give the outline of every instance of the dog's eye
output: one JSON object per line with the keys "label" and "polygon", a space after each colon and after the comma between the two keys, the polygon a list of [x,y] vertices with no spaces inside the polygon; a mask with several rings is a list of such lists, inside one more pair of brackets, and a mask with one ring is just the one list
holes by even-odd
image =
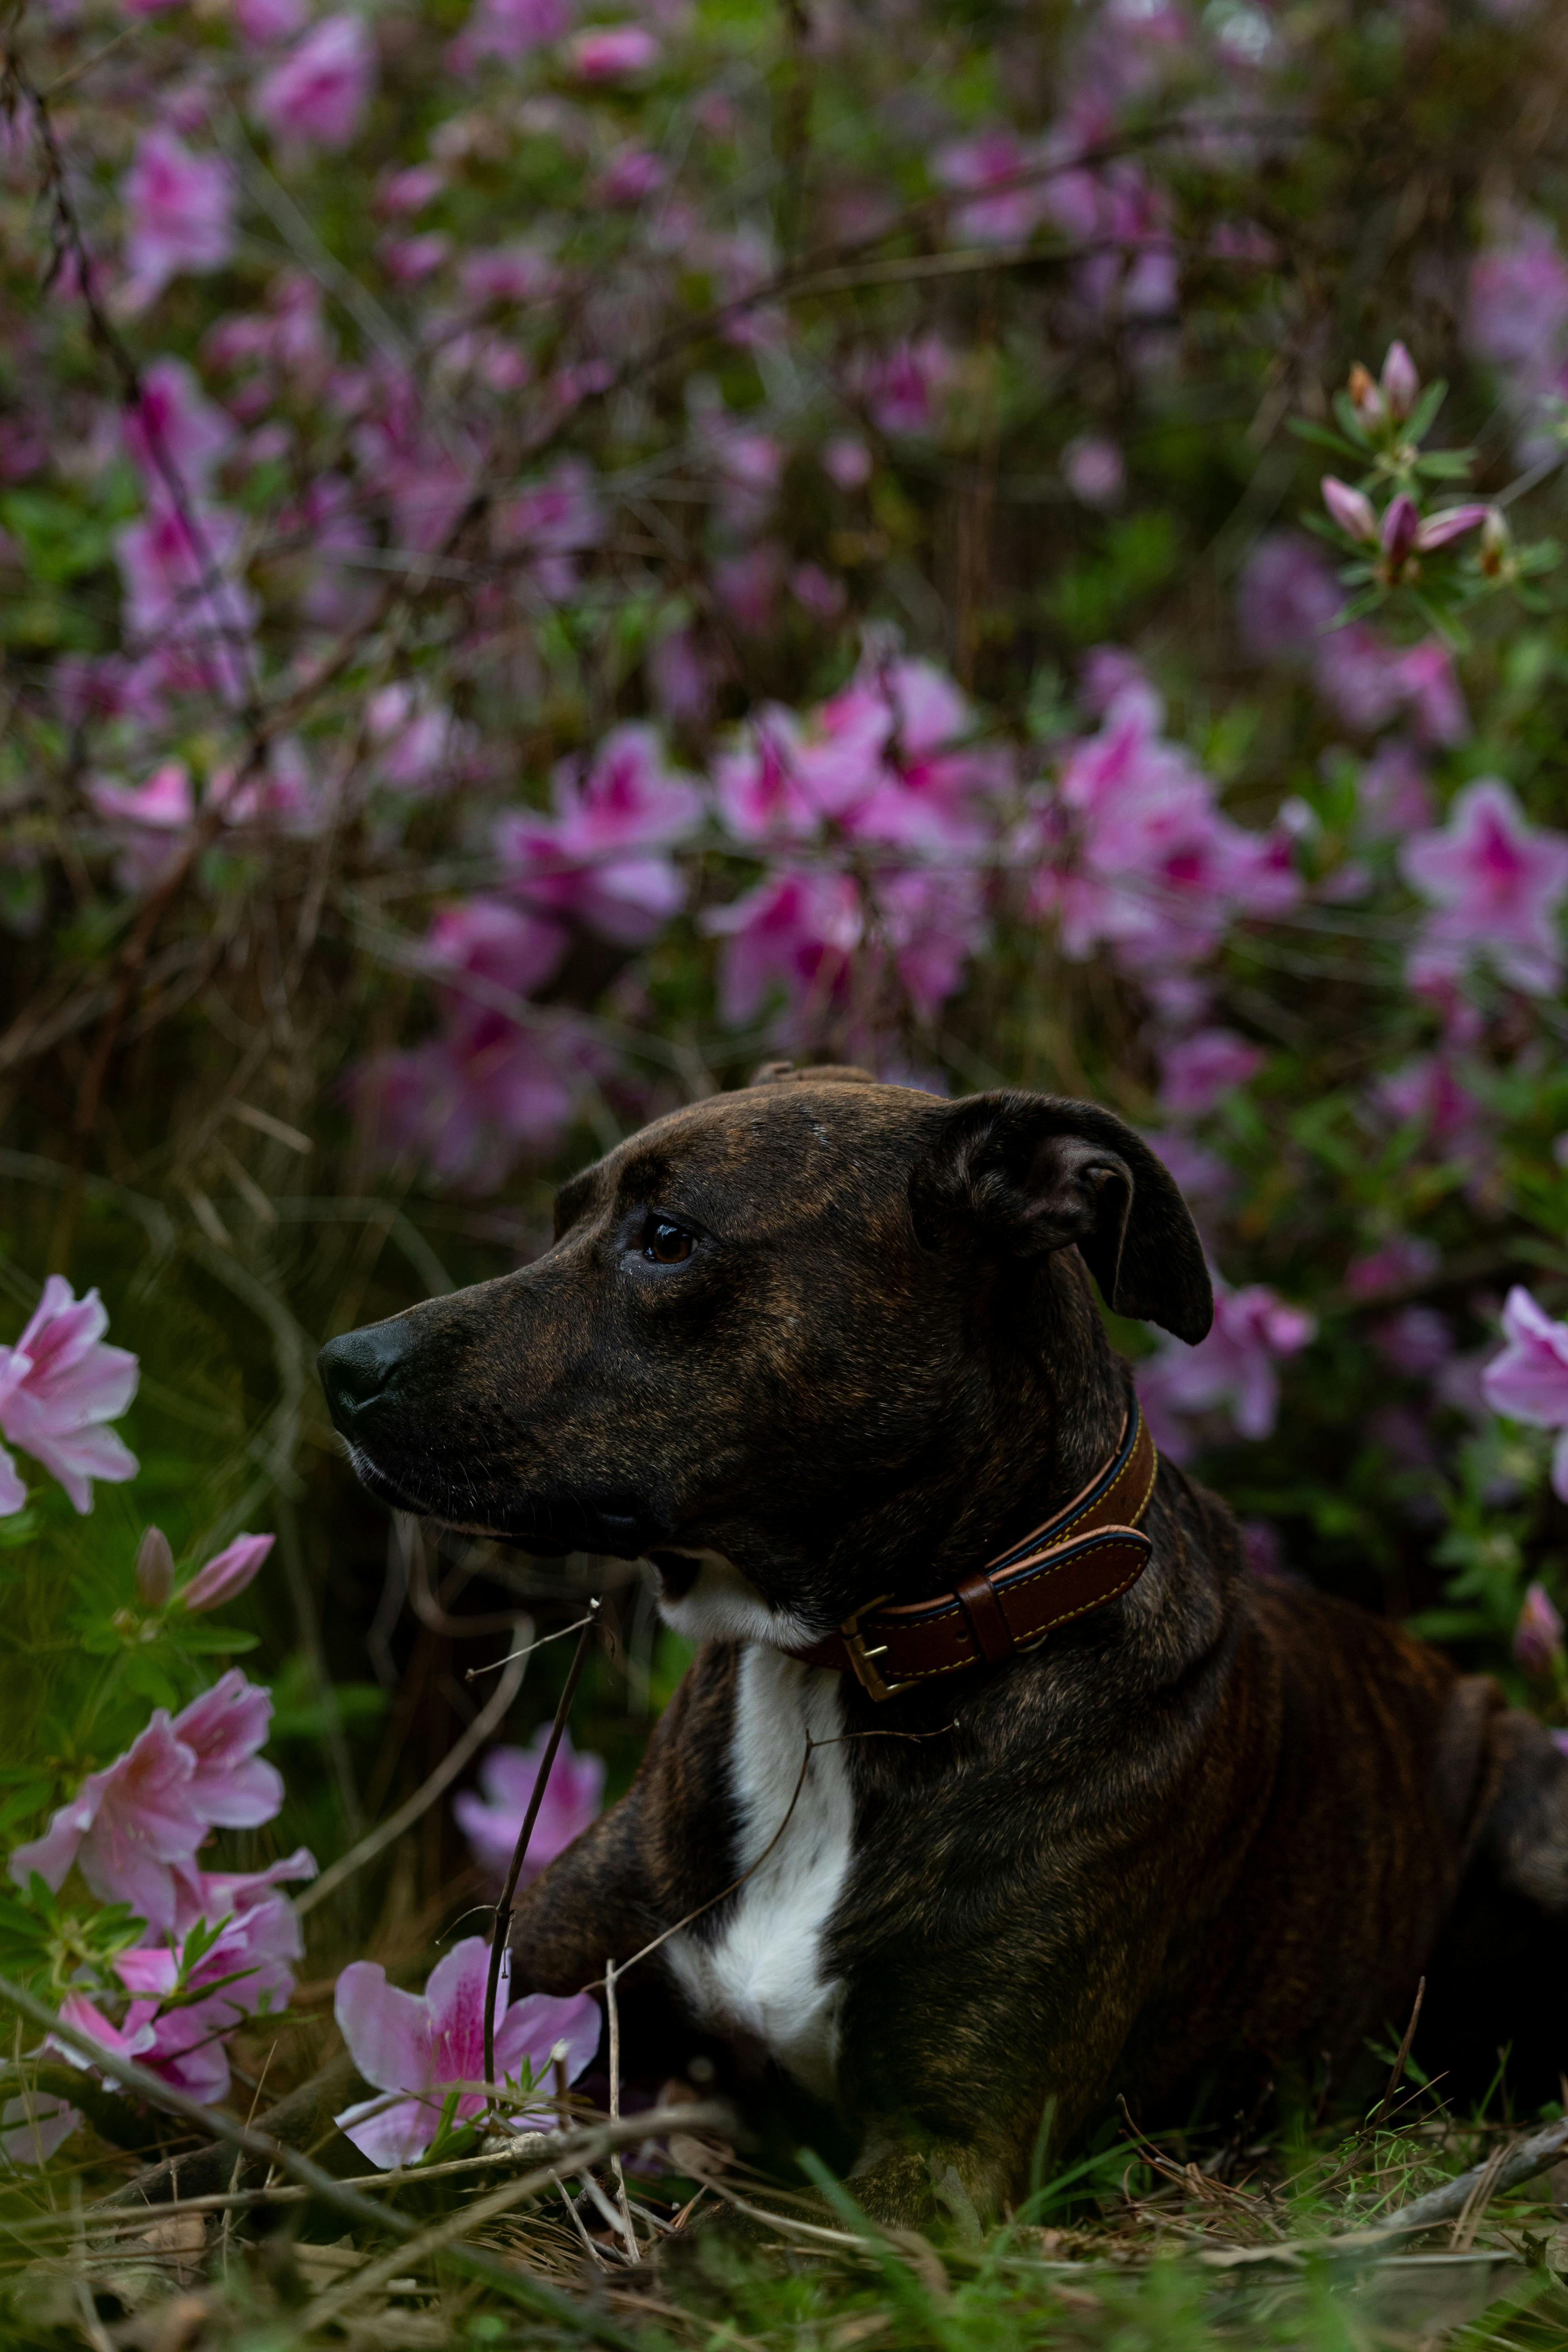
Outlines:
{"label": "dog's eye", "polygon": [[668,1219],[657,1214],[650,1214],[645,1222],[640,1237],[641,1255],[649,1262],[664,1265],[682,1264],[691,1256],[694,1245],[693,1235]]}

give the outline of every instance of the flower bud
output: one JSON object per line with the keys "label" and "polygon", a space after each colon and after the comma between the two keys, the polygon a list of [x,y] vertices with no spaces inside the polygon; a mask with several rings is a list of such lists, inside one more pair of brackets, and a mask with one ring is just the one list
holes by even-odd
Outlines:
{"label": "flower bud", "polygon": [[1494,505],[1486,509],[1480,535],[1480,569],[1489,576],[1497,576],[1511,549],[1511,535],[1506,517],[1501,509]]}
{"label": "flower bud", "polygon": [[1536,1680],[1550,1681],[1563,1654],[1563,1621],[1542,1585],[1537,1580],[1529,1586],[1515,1630],[1512,1645],[1514,1660],[1526,1675]]}
{"label": "flower bud", "polygon": [[246,1589],[274,1546],[275,1537],[242,1534],[202,1567],[179,1597],[187,1612],[198,1612],[222,1605]]}
{"label": "flower bud", "polygon": [[1412,414],[1420,392],[1420,380],[1408,351],[1401,341],[1394,341],[1387,350],[1381,377],[1382,398],[1390,416],[1397,422],[1404,422]]}
{"label": "flower bud", "polygon": [[1321,487],[1325,505],[1333,521],[1352,539],[1375,543],[1378,535],[1377,518],[1369,499],[1363,494],[1334,477],[1323,477]]}
{"label": "flower bud", "polygon": [[140,1600],[148,1609],[158,1610],[166,1606],[173,1590],[174,1563],[171,1547],[165,1534],[155,1526],[149,1526],[141,1540],[135,1559],[135,1582]]}
{"label": "flower bud", "polygon": [[1383,551],[1390,565],[1396,568],[1415,548],[1420,526],[1419,511],[1412,499],[1405,493],[1401,493],[1391,501],[1383,518],[1381,539]]}
{"label": "flower bud", "polygon": [[1352,368],[1348,383],[1349,397],[1358,421],[1364,429],[1374,430],[1384,420],[1384,404],[1382,396],[1368,370],[1358,362]]}
{"label": "flower bud", "polygon": [[1423,552],[1438,549],[1484,522],[1489,510],[1479,503],[1471,503],[1439,510],[1422,522],[1415,540],[1416,548]]}

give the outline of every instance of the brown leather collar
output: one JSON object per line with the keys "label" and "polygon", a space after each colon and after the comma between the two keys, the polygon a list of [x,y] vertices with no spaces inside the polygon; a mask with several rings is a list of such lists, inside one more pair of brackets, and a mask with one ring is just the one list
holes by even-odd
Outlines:
{"label": "brown leather collar", "polygon": [[883,1700],[918,1684],[984,1664],[992,1666],[1034,1646],[1057,1626],[1102,1605],[1129,1590],[1142,1574],[1152,1547],[1139,1527],[1153,1491],[1159,1457],[1136,1400],[1114,1456],[1076,1498],[1015,1546],[944,1592],[919,1603],[887,1606],[887,1595],[861,1608],[835,1633],[787,1654],[809,1664],[853,1673],[872,1699]]}

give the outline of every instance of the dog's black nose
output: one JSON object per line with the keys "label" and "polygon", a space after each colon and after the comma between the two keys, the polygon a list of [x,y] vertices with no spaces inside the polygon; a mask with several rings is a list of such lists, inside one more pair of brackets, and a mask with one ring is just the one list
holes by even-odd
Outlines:
{"label": "dog's black nose", "polygon": [[405,1339],[394,1323],[384,1322],[353,1331],[329,1342],[319,1353],[317,1366],[332,1419],[337,1428],[346,1432],[356,1416],[388,1392],[405,1352]]}

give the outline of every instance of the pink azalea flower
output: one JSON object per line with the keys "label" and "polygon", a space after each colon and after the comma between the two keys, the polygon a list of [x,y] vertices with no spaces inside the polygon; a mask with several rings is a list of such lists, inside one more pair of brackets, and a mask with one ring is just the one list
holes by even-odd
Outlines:
{"label": "pink azalea flower", "polygon": [[873,421],[882,432],[892,436],[929,433],[937,423],[941,399],[952,378],[953,362],[947,347],[933,334],[914,342],[904,341],[884,354],[866,358],[856,372],[858,386]]}
{"label": "pink azalea flower", "polygon": [[470,975],[494,989],[522,998],[552,978],[568,945],[565,929],[500,899],[480,895],[445,908],[437,915],[426,936],[423,955],[433,973],[450,977],[453,1007],[483,1001],[464,992],[459,975]]}
{"label": "pink azalea flower", "polygon": [[454,68],[462,73],[487,56],[512,61],[561,38],[570,24],[572,12],[568,0],[478,0],[464,31],[451,46],[448,55]]}
{"label": "pink azalea flower", "polygon": [[979,878],[972,870],[898,871],[877,877],[869,895],[868,924],[890,951],[900,983],[917,1016],[931,1020],[959,989],[968,964],[986,943],[987,929]]}
{"label": "pink azalea flower", "polygon": [[213,468],[233,447],[237,430],[226,414],[205,397],[191,369],[181,361],[164,357],[142,372],[140,402],[123,416],[122,430],[127,450],[153,495],[165,487],[171,468],[185,494],[207,492]]}
{"label": "pink azalea flower", "polygon": [[1279,531],[1262,538],[1243,568],[1237,598],[1237,613],[1245,642],[1256,656],[1268,660],[1313,653],[1339,611],[1342,597],[1321,550],[1303,535]]}
{"label": "pink azalea flower", "polygon": [[575,588],[582,569],[578,558],[602,541],[606,525],[596,497],[593,469],[582,459],[563,459],[546,478],[501,503],[494,515],[493,532],[497,550],[509,555],[523,551],[529,558],[522,575],[540,594],[552,603],[563,601]]}
{"label": "pink azalea flower", "polygon": [[[62,1276],[49,1276],[37,1307],[14,1347],[0,1347],[0,1429],[10,1443],[34,1456],[58,1479],[79,1514],[92,1510],[92,1479],[117,1484],[135,1475],[139,1464],[121,1439],[104,1424],[127,1410],[138,1381],[138,1359],[129,1351],[102,1343],[109,1318],[95,1288],[78,1300]],[[18,1509],[25,1498],[11,1456],[0,1446],[0,1513]]]}
{"label": "pink azalea flower", "polygon": [[[379,1963],[353,1962],[339,1977],[335,2000],[336,2019],[359,2073],[380,2092],[404,2094],[390,2106],[378,2097],[350,2107],[335,2118],[349,2138],[372,2163],[387,2169],[418,2159],[436,2136],[445,2099],[452,2085],[484,2082],[484,2016],[489,1949],[484,1937],[460,1940],[436,1966],[421,1998],[391,1987]],[[568,2081],[576,2080],[596,2053],[601,2033],[601,2015],[591,1997],[531,1995],[509,2005],[508,1972],[503,1966],[494,2029],[497,2074],[521,2081],[526,2065],[533,2081],[548,2080],[552,2048],[563,2041]],[[483,2093],[465,2090],[456,2101],[455,2121],[467,2122],[484,2109]],[[513,2119],[521,2127],[538,2127],[548,2120],[543,2116]]]}
{"label": "pink azalea flower", "polygon": [[700,722],[707,718],[712,709],[720,671],[715,658],[693,629],[687,627],[674,629],[661,640],[647,663],[648,684],[657,709],[670,723]]}
{"label": "pink azalea flower", "polygon": [[1379,632],[1363,623],[1354,623],[1324,635],[1317,653],[1313,672],[1319,693],[1345,724],[1362,732],[1373,732],[1396,715],[1406,704],[1395,650]]}
{"label": "pink azalea flower", "polygon": [[1190,1349],[1169,1339],[1138,1369],[1138,1388],[1158,1444],[1179,1461],[1192,1450],[1191,1433],[1184,1425],[1184,1417],[1223,1410],[1236,1435],[1255,1440],[1268,1435],[1274,1427],[1280,1398],[1277,1361],[1300,1351],[1315,1335],[1315,1318],[1307,1311],[1289,1306],[1267,1286],[1256,1285],[1236,1291],[1215,1277],[1214,1325],[1205,1339]]}
{"label": "pink azalea flower", "polygon": [[376,193],[375,207],[378,212],[398,217],[416,216],[447,186],[447,175],[439,164],[429,163],[408,166],[390,173],[381,183]]}
{"label": "pink azalea flower", "polygon": [[700,927],[726,940],[720,960],[719,997],[721,1019],[734,1026],[752,1021],[773,988],[782,987],[792,1008],[825,1014],[846,992],[854,955],[863,938],[863,918],[857,886],[847,875],[776,870],[731,905],[705,911]]}
{"label": "pink azalea flower", "polygon": [[1405,844],[1398,863],[1406,881],[1438,909],[1424,924],[1409,961],[1413,985],[1459,978],[1476,955],[1486,955],[1510,983],[1532,994],[1547,994],[1555,989],[1563,971],[1558,916],[1568,892],[1568,835],[1529,825],[1510,786],[1489,777],[1468,784],[1455,797],[1447,826]]}
{"label": "pink azalea flower", "polygon": [[0,2153],[10,2165],[40,2165],[47,2162],[82,2123],[80,2112],[51,2095],[27,2092],[7,2100],[0,2110]]}
{"label": "pink azalea flower", "polygon": [[1511,1651],[1516,1664],[1533,1680],[1551,1681],[1563,1656],[1563,1620],[1542,1584],[1536,1580],[1529,1585],[1513,1635]]}
{"label": "pink azalea flower", "polygon": [[132,274],[126,298],[134,308],[145,307],[179,274],[213,272],[226,264],[233,251],[235,189],[229,168],[221,158],[196,156],[170,131],[153,130],[143,133],[121,189],[126,221],[125,255]]}
{"label": "pink azalea flower", "polygon": [[344,13],[323,17],[258,85],[252,97],[252,110],[278,138],[304,144],[342,149],[353,139],[374,89],[376,75],[376,53],[371,31],[362,16]]}
{"label": "pink azalea flower", "polygon": [[1062,474],[1069,491],[1081,504],[1097,509],[1112,509],[1120,503],[1126,487],[1126,469],[1121,452],[1115,442],[1101,435],[1081,435],[1066,444],[1062,453]]}
{"label": "pink azalea flower", "polygon": [[247,1589],[275,1544],[274,1535],[240,1535],[206,1562],[182,1590],[178,1601],[188,1612],[198,1613],[222,1605]]}
{"label": "pink azalea flower", "polygon": [[567,762],[557,769],[552,785],[553,817],[520,813],[501,817],[495,830],[496,847],[510,886],[531,908],[574,918],[619,943],[637,946],[645,940],[684,903],[685,884],[665,850],[694,827],[702,809],[696,785],[666,768],[657,731],[643,725],[624,725],[610,731],[587,763]]}
{"label": "pink azalea flower", "polygon": [[128,787],[107,778],[90,778],[84,788],[93,807],[103,818],[163,832],[182,831],[192,822],[196,805],[189,771],[182,761],[168,761],[153,771],[141,786]]}
{"label": "pink azalea flower", "polygon": [[823,627],[829,627],[843,614],[847,599],[844,583],[816,563],[809,562],[797,565],[790,573],[789,585],[792,595]]}
{"label": "pink azalea flower", "polygon": [[430,231],[408,237],[384,237],[377,246],[377,255],[391,278],[399,286],[412,286],[422,282],[443,266],[453,251],[451,238],[438,231]]}
{"label": "pink azalea flower", "polygon": [[357,1076],[356,1098],[382,1158],[416,1158],[444,1180],[484,1190],[499,1183],[520,1150],[542,1157],[556,1148],[575,1115],[582,1088],[603,1075],[605,1059],[589,1032],[568,1012],[542,1016],[538,1027],[523,1027],[500,1010],[471,1003],[449,1019],[442,1034],[407,1053],[384,1055],[367,1064]]}
{"label": "pink azalea flower", "polygon": [[[479,1768],[481,1794],[462,1790],[453,1801],[453,1813],[482,1873],[497,1888],[503,1885],[526,1811],[534,1790],[550,1726],[542,1726],[526,1749],[504,1745],[489,1749]],[[566,1732],[555,1758],[524,1863],[523,1884],[536,1876],[590,1825],[601,1808],[605,1768],[603,1759],[592,1754],[577,1755]]]}
{"label": "pink azalea flower", "polygon": [[110,827],[121,849],[114,870],[117,886],[132,896],[148,888],[163,876],[181,849],[183,837],[195,814],[195,797],[189,772],[182,761],[165,761],[140,786],[129,787],[108,776],[88,778],[83,790],[93,809]]}
{"label": "pink azalea flower", "polygon": [[1435,1273],[1442,1259],[1435,1245],[1420,1237],[1399,1234],[1392,1235],[1374,1251],[1352,1260],[1346,1269],[1344,1286],[1347,1297],[1361,1302],[1408,1283],[1422,1281]]}
{"label": "pink azalea flower", "polygon": [[196,1757],[174,1728],[165,1709],[158,1709],[130,1748],[109,1768],[87,1777],[72,1801],[57,1811],[45,1835],[14,1850],[7,1864],[12,1879],[23,1886],[36,1869],[57,1892],[75,1863],[94,1894],[104,1902],[125,1902],[158,1933],[172,1928],[177,1909],[174,1864],[189,1863],[206,1834],[210,1822],[195,1796]]}
{"label": "pink azalea flower", "polygon": [[1394,678],[1402,702],[1408,708],[1417,740],[1433,745],[1447,745],[1462,740],[1468,730],[1468,719],[1455,670],[1451,650],[1439,639],[1433,636],[1405,651],[1394,667]]}
{"label": "pink azalea flower", "polygon": [[569,62],[580,79],[592,83],[616,81],[643,73],[656,63],[661,51],[658,38],[642,26],[628,23],[592,28],[577,36],[570,46]]}
{"label": "pink azalea flower", "polygon": [[[220,1932],[186,1977],[184,1996],[174,2008],[161,2009],[179,1983],[183,1951],[172,1945],[139,1947],[118,1955],[114,1970],[134,1998],[129,2017],[143,2020],[150,2032],[142,2063],[208,2105],[226,2095],[230,2078],[226,2040],[248,2018],[286,2008],[295,1985],[294,1964],[303,1953],[301,1930],[292,1906],[285,1896],[270,1891],[242,1906],[211,1900],[221,1881],[203,1882],[211,1906],[202,1915],[205,1924]],[[181,1922],[180,1946],[195,1920]]]}
{"label": "pink azalea flower", "polygon": [[[470,302],[482,307],[494,303],[530,304],[546,299],[561,289],[561,272],[555,261],[536,245],[521,240],[504,247],[479,249],[468,254],[460,269],[464,294]],[[564,461],[549,480],[559,480],[574,461]],[[576,471],[584,478],[588,470],[579,463]]]}
{"label": "pink azalea flower", "polygon": [[668,175],[668,167],[660,155],[649,149],[626,148],[611,159],[595,184],[595,191],[601,202],[618,207],[636,208],[664,187]]}
{"label": "pink azalea flower", "polygon": [[1158,737],[1159,701],[1141,680],[1118,690],[1099,733],[1070,747],[1060,775],[1057,808],[1045,811],[1043,847],[1054,850],[1065,826],[1069,854],[1054,854],[1037,875],[1031,900],[1037,912],[1057,912],[1067,955],[1079,960],[1106,942],[1130,969],[1152,975],[1210,955],[1237,916],[1277,914],[1300,894],[1287,839],[1247,833],[1216,809],[1212,787],[1184,748]]}
{"label": "pink azalea flower", "polygon": [[198,1920],[219,1921],[231,1914],[241,1915],[272,1899],[279,1885],[315,1878],[319,1870],[314,1856],[301,1846],[259,1872],[225,1873],[202,1872],[190,1863],[175,1865],[176,1906],[174,1934],[181,1939]]}
{"label": "pink azalea flower", "polygon": [[1435,1309],[1410,1305],[1374,1325],[1369,1335],[1383,1358],[1407,1379],[1429,1380],[1450,1361],[1456,1350],[1453,1333],[1446,1318]]}
{"label": "pink azalea flower", "polygon": [[1363,769],[1357,783],[1357,816],[1360,834],[1369,840],[1396,838],[1431,826],[1435,806],[1431,788],[1414,748],[1396,739],[1385,741]]}
{"label": "pink azalea flower", "polygon": [[1568,271],[1552,224],[1536,216],[1526,219],[1471,263],[1466,331],[1471,349],[1501,373],[1505,399],[1526,431],[1521,436],[1522,449],[1530,454],[1552,446],[1542,427],[1541,407],[1559,393],[1565,332],[1568,329]]}
{"label": "pink azalea flower", "polygon": [[1229,1030],[1209,1027],[1168,1046],[1162,1055],[1161,1108],[1171,1117],[1198,1118],[1206,1115],[1224,1097],[1247,1084],[1264,1062],[1262,1052]]}
{"label": "pink azalea flower", "polygon": [[802,753],[801,731],[795,714],[779,706],[767,706],[748,722],[739,745],[715,759],[712,774],[716,799],[726,828],[738,841],[758,844],[804,838],[814,833],[826,813],[815,793],[809,765]]}
{"label": "pink azalea flower", "polygon": [[1039,179],[1014,185],[1038,158],[1009,131],[997,127],[946,147],[936,155],[933,173],[940,184],[974,199],[954,207],[952,217],[953,234],[965,242],[1005,245],[1026,241],[1047,211]]}
{"label": "pink azalea flower", "polygon": [[190,1799],[208,1825],[252,1828],[272,1818],[281,1807],[284,1785],[277,1769],[256,1755],[266,1738],[272,1710],[271,1695],[263,1687],[249,1685],[241,1670],[232,1667],[213,1688],[199,1696],[173,1719],[173,1731],[193,1755]]}
{"label": "pink azalea flower", "polygon": [[[46,2095],[28,2093],[8,2103],[0,2114],[0,2149],[13,2163],[44,2163],[83,2121],[76,2109]],[[132,2004],[122,2025],[117,2026],[83,1994],[72,1993],[60,2001],[59,2020],[114,2056],[149,2063],[155,2036],[147,2004]],[[84,2074],[93,2073],[92,2061],[65,2038],[49,2034],[42,2046],[42,2055],[57,2056]],[[119,2089],[111,2077],[100,2077],[110,2088]]]}
{"label": "pink azalea flower", "polygon": [[244,689],[246,654],[258,609],[249,593],[232,574],[244,533],[240,518],[226,509],[189,499],[178,506],[163,493],[153,493],[142,518],[117,532],[114,547],[125,593],[125,626],[138,646],[182,655],[195,665],[198,677],[232,701]]}
{"label": "pink azalea flower", "polygon": [[772,626],[784,569],[784,552],[776,541],[767,540],[715,565],[713,578],[716,602],[733,625],[749,635],[763,636]]}
{"label": "pink azalea flower", "polygon": [[1451,1163],[1465,1165],[1477,1176],[1489,1165],[1493,1154],[1493,1118],[1488,1107],[1466,1086],[1447,1055],[1436,1054],[1415,1057],[1376,1083],[1373,1098],[1379,1108],[1396,1120],[1415,1122],[1426,1145]]}
{"label": "pink azalea flower", "polygon": [[837,436],[825,445],[820,455],[825,471],[837,487],[847,493],[860,489],[869,478],[872,468],[871,454],[863,441],[852,436]]}
{"label": "pink azalea flower", "polygon": [[1509,1291],[1501,1319],[1506,1347],[1481,1372],[1481,1392],[1489,1410],[1529,1425],[1561,1432],[1553,1455],[1552,1481],[1555,1494],[1568,1501],[1568,1324],[1550,1318],[1523,1286],[1516,1286]]}
{"label": "pink azalea flower", "polygon": [[693,425],[693,439],[715,473],[720,516],[726,529],[740,537],[760,530],[773,508],[782,476],[786,451],[778,436],[749,426],[720,407],[699,408]]}
{"label": "pink azalea flower", "polygon": [[1204,1215],[1223,1210],[1237,1189],[1236,1173],[1226,1162],[1181,1128],[1163,1131],[1144,1130],[1144,1139],[1168,1169],[1202,1226]]}
{"label": "pink azalea flower", "polygon": [[304,0],[235,0],[234,15],[243,38],[252,47],[267,47],[296,37],[308,20]]}
{"label": "pink azalea flower", "polygon": [[381,688],[370,698],[365,713],[367,731],[377,749],[376,772],[382,782],[405,793],[423,793],[452,781],[458,758],[469,750],[469,737],[447,707],[426,700],[416,687],[404,679]]}

